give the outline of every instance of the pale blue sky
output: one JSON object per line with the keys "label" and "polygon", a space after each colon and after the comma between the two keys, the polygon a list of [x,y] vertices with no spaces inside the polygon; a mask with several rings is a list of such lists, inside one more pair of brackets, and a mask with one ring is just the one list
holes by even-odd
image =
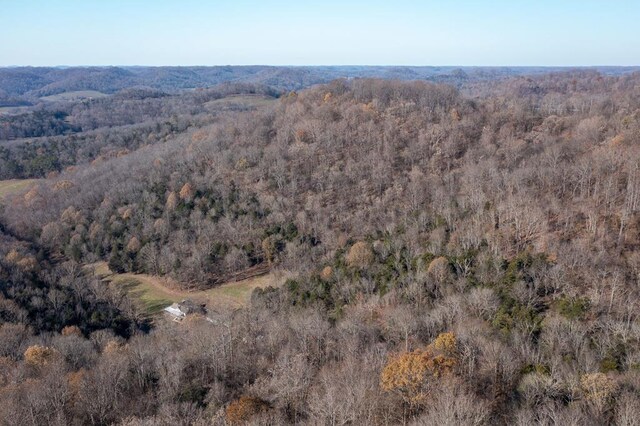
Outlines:
{"label": "pale blue sky", "polygon": [[15,65],[212,65],[233,64],[308,65],[356,64],[371,65],[640,65],[640,0],[557,0],[415,1],[411,0],[321,1],[182,0],[178,1],[148,0],[0,0],[0,66]]}

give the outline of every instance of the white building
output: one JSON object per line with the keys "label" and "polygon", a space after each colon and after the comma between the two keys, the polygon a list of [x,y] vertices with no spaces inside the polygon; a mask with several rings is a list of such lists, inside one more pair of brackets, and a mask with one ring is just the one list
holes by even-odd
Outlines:
{"label": "white building", "polygon": [[180,322],[189,314],[197,314],[206,315],[207,311],[204,304],[197,304],[192,301],[187,299],[179,303],[174,303],[170,306],[164,308],[164,311],[170,315],[174,321]]}
{"label": "white building", "polygon": [[177,303],[173,303],[172,305],[165,308],[164,307],[164,311],[168,313],[172,318],[173,316],[173,320],[178,322],[182,320],[186,315],[187,314],[180,309],[180,305]]}

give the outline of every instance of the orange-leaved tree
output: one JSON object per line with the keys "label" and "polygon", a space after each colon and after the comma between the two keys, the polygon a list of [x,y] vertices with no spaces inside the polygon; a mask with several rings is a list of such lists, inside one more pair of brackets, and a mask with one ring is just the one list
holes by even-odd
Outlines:
{"label": "orange-leaved tree", "polygon": [[234,401],[229,404],[225,411],[226,419],[230,424],[241,424],[245,423],[257,414],[266,411],[269,407],[268,403],[262,399],[245,395]]}
{"label": "orange-leaved tree", "polygon": [[417,405],[424,403],[428,395],[429,385],[452,373],[458,363],[457,346],[455,334],[449,332],[440,334],[433,342],[425,348],[412,351],[404,351],[390,357],[381,374],[380,386],[385,390],[399,393],[405,401]]}
{"label": "orange-leaved tree", "polygon": [[371,249],[367,243],[362,241],[354,243],[348,252],[346,256],[346,261],[348,265],[358,268],[362,269],[367,267],[372,263],[374,259],[374,255]]}
{"label": "orange-leaved tree", "polygon": [[26,364],[36,367],[40,367],[44,366],[48,364],[58,356],[58,351],[52,348],[38,345],[34,345],[29,347],[28,347],[24,353],[24,360]]}

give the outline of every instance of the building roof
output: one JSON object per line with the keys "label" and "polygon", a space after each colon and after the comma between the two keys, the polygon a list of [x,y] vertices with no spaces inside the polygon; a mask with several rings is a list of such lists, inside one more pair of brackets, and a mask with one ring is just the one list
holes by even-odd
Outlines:
{"label": "building roof", "polygon": [[196,303],[193,300],[186,299],[178,304],[178,308],[185,314],[192,314],[196,313],[206,315],[205,305]]}
{"label": "building roof", "polygon": [[186,314],[180,309],[178,304],[176,303],[175,303],[170,306],[164,308],[164,311],[169,313],[170,314],[175,317],[184,317]]}

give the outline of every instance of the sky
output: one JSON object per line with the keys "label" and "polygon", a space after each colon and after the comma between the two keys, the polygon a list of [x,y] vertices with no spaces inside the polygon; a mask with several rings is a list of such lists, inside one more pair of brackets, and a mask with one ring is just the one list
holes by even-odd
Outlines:
{"label": "sky", "polygon": [[539,66],[640,65],[640,0],[509,0],[459,1],[401,0],[386,1],[238,0],[0,0],[0,66],[28,65],[37,66],[74,65],[383,65]]}

